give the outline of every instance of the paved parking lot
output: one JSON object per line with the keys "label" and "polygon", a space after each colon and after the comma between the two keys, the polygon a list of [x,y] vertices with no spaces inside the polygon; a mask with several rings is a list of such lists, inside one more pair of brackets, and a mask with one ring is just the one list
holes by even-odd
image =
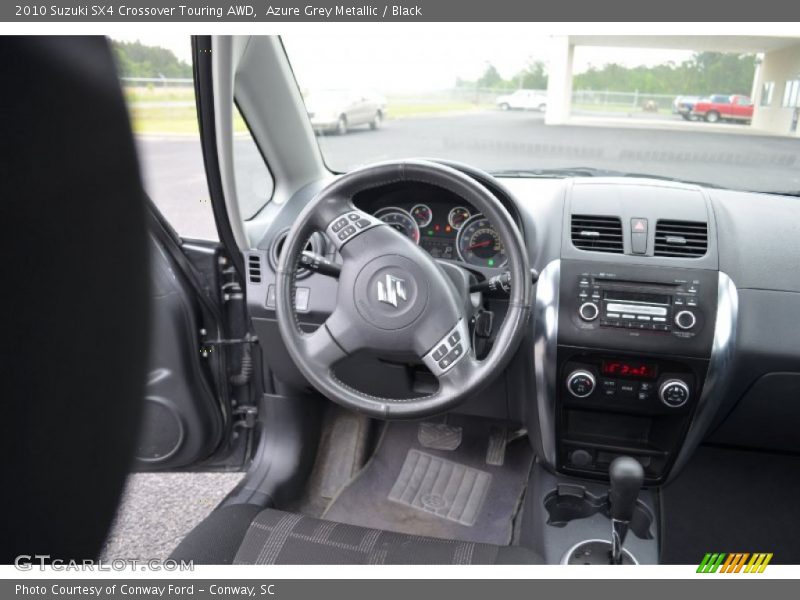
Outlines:
{"label": "paved parking lot", "polygon": [[[454,115],[408,118],[387,121],[380,130],[355,129],[344,136],[321,136],[319,140],[333,170],[343,170],[374,161],[415,156],[452,158],[490,170],[587,166],[638,173],[644,173],[710,183],[736,189],[757,190],[800,190],[800,140],[752,134],[742,125],[733,124],[711,130],[702,123],[685,123],[677,117],[665,115],[652,128],[644,127],[641,116],[633,117],[638,127],[578,125],[546,126],[540,113],[487,111]],[[147,189],[180,233],[191,237],[215,237],[198,138],[143,137],[138,140]],[[665,129],[663,123],[670,119],[679,120],[680,130]],[[239,155],[248,160],[246,144],[242,143]]]}

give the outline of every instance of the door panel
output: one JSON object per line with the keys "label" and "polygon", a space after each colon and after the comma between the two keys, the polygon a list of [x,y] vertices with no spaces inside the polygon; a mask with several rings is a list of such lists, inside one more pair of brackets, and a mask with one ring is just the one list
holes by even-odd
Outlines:
{"label": "door panel", "polygon": [[194,292],[181,272],[159,242],[151,238],[151,268],[152,288],[151,343],[144,411],[140,438],[136,452],[136,470],[171,469],[192,465],[209,457],[220,444],[224,433],[223,414],[209,371],[209,365],[201,355],[200,327],[198,320],[199,311]]}

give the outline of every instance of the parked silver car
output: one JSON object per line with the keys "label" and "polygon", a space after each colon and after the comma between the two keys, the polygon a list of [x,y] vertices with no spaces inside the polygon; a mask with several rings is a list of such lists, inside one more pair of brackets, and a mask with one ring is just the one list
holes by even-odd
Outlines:
{"label": "parked silver car", "polygon": [[346,134],[349,129],[356,126],[367,125],[374,130],[380,127],[386,115],[386,103],[385,98],[372,92],[344,90],[316,90],[305,95],[305,101],[310,121],[315,133],[335,133],[341,135]]}

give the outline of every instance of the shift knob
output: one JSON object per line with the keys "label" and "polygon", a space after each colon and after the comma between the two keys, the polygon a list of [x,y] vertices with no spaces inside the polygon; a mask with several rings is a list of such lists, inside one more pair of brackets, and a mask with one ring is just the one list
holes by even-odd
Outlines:
{"label": "shift knob", "polygon": [[644,478],[644,469],[638,461],[630,457],[622,456],[615,459],[611,464],[609,468],[610,483],[609,502],[610,515],[612,519],[628,522],[632,519],[638,497]]}

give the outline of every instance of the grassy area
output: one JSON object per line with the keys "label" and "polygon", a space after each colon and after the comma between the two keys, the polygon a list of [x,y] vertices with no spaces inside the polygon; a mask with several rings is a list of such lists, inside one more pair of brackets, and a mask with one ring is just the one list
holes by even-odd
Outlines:
{"label": "grassy area", "polygon": [[127,102],[132,103],[157,102],[174,102],[178,101],[195,102],[194,89],[191,87],[164,87],[149,86],[145,87],[124,87],[124,94]]}
{"label": "grassy area", "polygon": [[[129,105],[134,131],[138,133],[165,134],[198,134],[198,128],[196,112],[194,105],[194,90],[189,87],[171,87],[149,86],[147,87],[129,87],[124,90],[125,97]],[[489,105],[479,105],[469,102],[410,102],[401,101],[387,103],[388,119],[461,112],[489,108]],[[246,132],[246,126],[237,111],[234,121],[235,132]],[[172,107],[168,103],[176,103]]]}
{"label": "grassy area", "polygon": [[[188,106],[167,107],[157,106],[149,107],[141,104],[130,107],[129,111],[131,115],[132,126],[135,133],[167,134],[198,134],[199,130],[196,111],[194,105]],[[238,133],[247,131],[245,123],[237,111],[234,116],[234,131]]]}

